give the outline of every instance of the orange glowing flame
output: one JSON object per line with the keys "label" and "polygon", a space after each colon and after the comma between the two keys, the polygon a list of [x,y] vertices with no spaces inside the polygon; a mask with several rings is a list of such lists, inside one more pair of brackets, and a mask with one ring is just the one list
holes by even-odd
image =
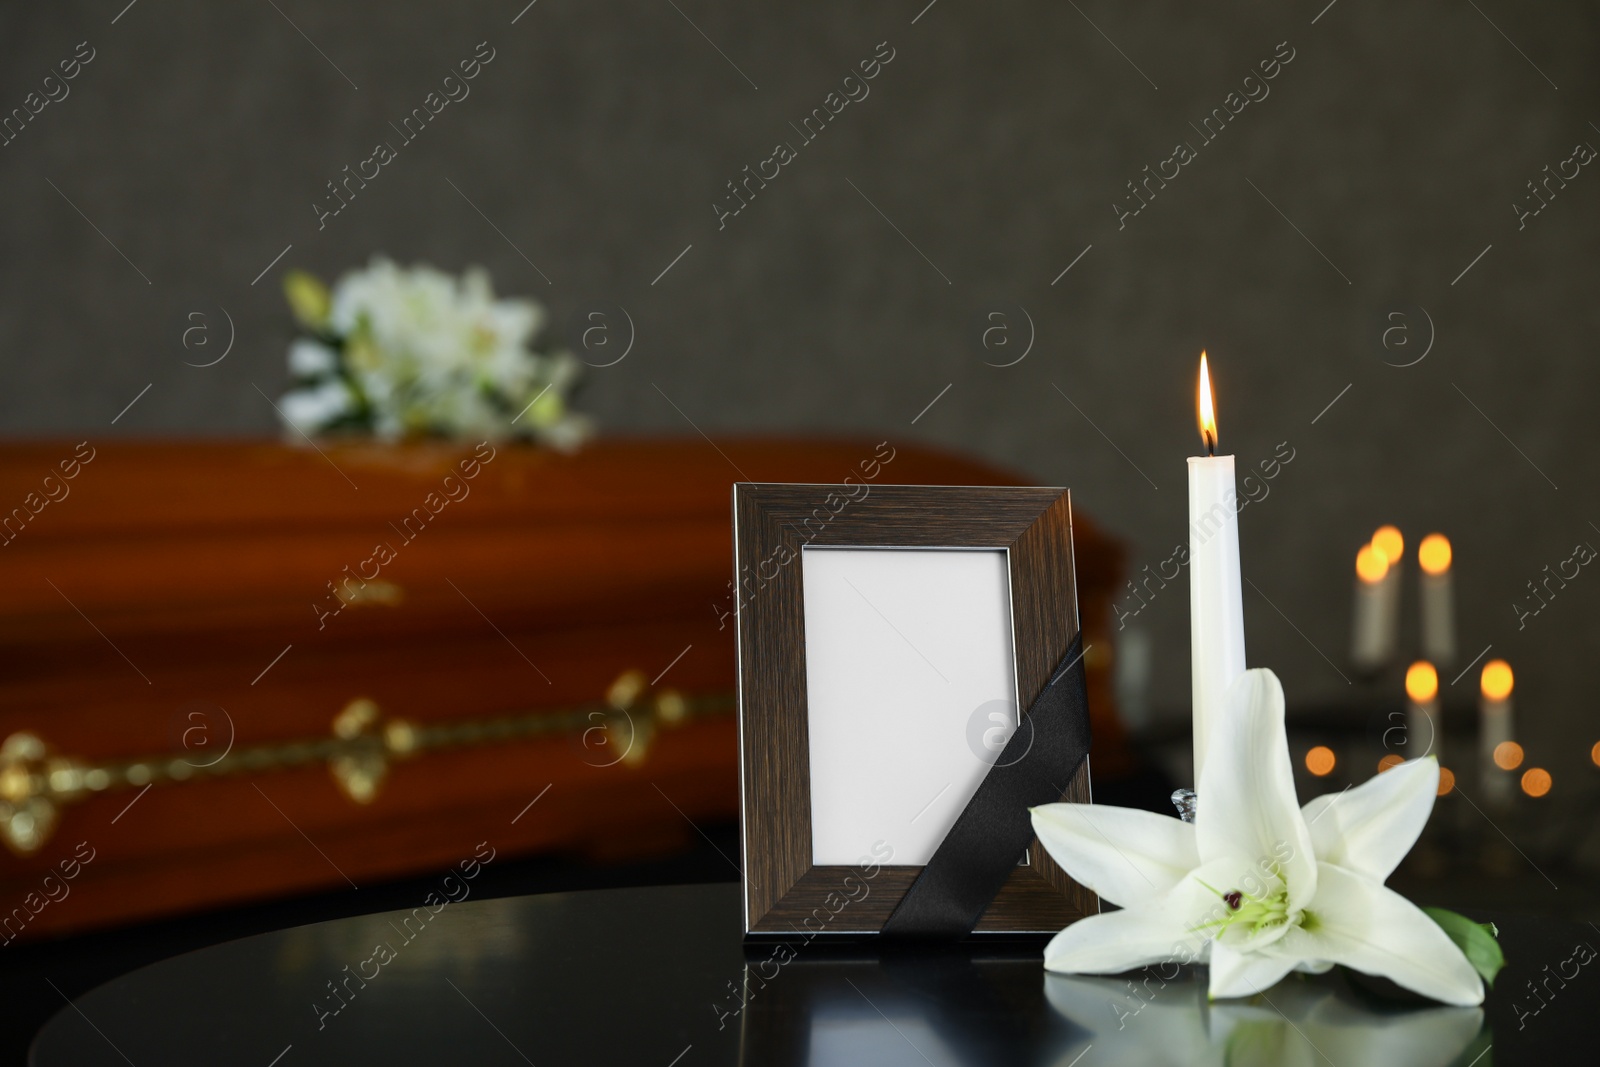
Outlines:
{"label": "orange glowing flame", "polygon": [[1448,539],[1443,534],[1433,533],[1423,539],[1418,550],[1418,559],[1422,570],[1429,575],[1441,575],[1450,568],[1452,560],[1452,548]]}
{"label": "orange glowing flame", "polygon": [[1405,678],[1405,688],[1408,696],[1414,703],[1423,704],[1433,701],[1438,694],[1438,677],[1435,667],[1427,661],[1417,661],[1408,668]]}
{"label": "orange glowing flame", "polygon": [[1214,455],[1218,440],[1218,433],[1215,409],[1206,355],[1203,350],[1200,360],[1198,395],[1198,416],[1200,433],[1208,455]]}
{"label": "orange glowing flame", "polygon": [[1500,659],[1495,659],[1485,664],[1480,677],[1480,688],[1484,697],[1493,701],[1503,701],[1512,694],[1514,683],[1514,675],[1508,663]]}
{"label": "orange glowing flame", "polygon": [[1357,575],[1364,584],[1371,585],[1383,581],[1389,570],[1388,560],[1380,550],[1368,543],[1358,552],[1356,563]]}
{"label": "orange glowing flame", "polygon": [[1404,539],[1398,528],[1392,525],[1385,525],[1376,531],[1371,542],[1372,546],[1384,555],[1389,566],[1393,567],[1403,559]]}

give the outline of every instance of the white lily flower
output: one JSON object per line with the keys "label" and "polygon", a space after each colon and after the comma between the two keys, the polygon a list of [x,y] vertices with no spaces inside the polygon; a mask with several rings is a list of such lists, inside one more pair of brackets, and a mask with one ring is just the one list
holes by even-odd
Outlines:
{"label": "white lily flower", "polygon": [[1414,844],[1433,807],[1439,777],[1438,762],[1430,757],[1401,764],[1352,789],[1298,806],[1286,736],[1282,688],[1271,670],[1246,671],[1229,694],[1235,711],[1215,726],[1202,776],[1195,824],[1139,810],[1097,805],[1051,804],[1032,809],[1033,827],[1045,849],[1074,878],[1122,910],[1083,919],[1057,934],[1045,952],[1046,969],[1066,973],[1111,974],[1162,962],[1210,962],[1209,994],[1213,998],[1248,996],[1269,988],[1292,970],[1320,973],[1337,964],[1382,977],[1448,1005],[1475,1005],[1483,1002],[1483,982],[1463,953],[1431,918],[1382,883]]}
{"label": "white lily flower", "polygon": [[319,433],[353,410],[355,401],[347,385],[341,379],[331,378],[318,384],[293,390],[279,398],[278,407],[283,420],[288,426],[306,435]]}
{"label": "white lily flower", "polygon": [[[565,415],[565,401],[579,364],[569,354],[540,354],[532,346],[547,317],[544,307],[533,300],[496,298],[486,272],[473,267],[459,279],[426,266],[403,268],[379,255],[365,268],[347,273],[333,286],[327,320],[330,331],[344,343],[343,363],[365,404],[371,431],[383,440],[439,431],[463,437],[499,439],[517,433],[530,434],[562,450],[575,446],[591,432],[589,422]],[[291,350],[291,372],[310,377],[321,364],[315,342],[304,341]],[[540,407],[518,423],[527,400],[548,389]]]}
{"label": "white lily flower", "polygon": [[334,372],[338,365],[338,357],[335,351],[323,343],[307,339],[298,339],[291,344],[288,356],[289,371],[293,376],[301,378],[319,378]]}

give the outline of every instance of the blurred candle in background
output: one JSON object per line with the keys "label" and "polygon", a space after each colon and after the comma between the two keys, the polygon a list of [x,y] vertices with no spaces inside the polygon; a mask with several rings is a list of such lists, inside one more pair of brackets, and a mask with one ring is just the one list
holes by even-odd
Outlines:
{"label": "blurred candle in background", "polygon": [[1435,664],[1447,666],[1454,662],[1456,652],[1451,543],[1443,534],[1433,533],[1423,539],[1418,550],[1418,563],[1421,570],[1420,602],[1423,655]]}
{"label": "blurred candle in background", "polygon": [[1438,699],[1438,679],[1436,668],[1426,660],[1414,662],[1406,672],[1405,687],[1408,699],[1406,719],[1407,731],[1406,759],[1417,759],[1432,753],[1442,757],[1442,725]]}
{"label": "blurred candle in background", "polygon": [[1359,551],[1356,560],[1357,579],[1354,598],[1351,662],[1357,671],[1367,674],[1377,673],[1392,658],[1397,630],[1398,585],[1389,581],[1390,565],[1385,554],[1373,544],[1367,544]]}
{"label": "blurred candle in background", "polygon": [[1382,583],[1384,590],[1381,601],[1384,611],[1382,632],[1386,639],[1383,658],[1384,665],[1391,662],[1397,653],[1402,593],[1401,589],[1405,542],[1400,530],[1392,525],[1384,525],[1375,532],[1371,542],[1373,548],[1383,554],[1388,568]]}
{"label": "blurred candle in background", "polygon": [[1513,776],[1509,772],[1516,770],[1522,763],[1523,751],[1513,738],[1512,708],[1513,672],[1505,660],[1495,659],[1485,664],[1480,675],[1480,764],[1482,769],[1484,794],[1489,801],[1503,807],[1509,803],[1514,793]]}
{"label": "blurred candle in background", "polygon": [[1113,667],[1118,709],[1126,726],[1135,733],[1143,732],[1151,722],[1149,691],[1153,667],[1152,643],[1148,633],[1139,627],[1129,627],[1120,631],[1114,654]]}

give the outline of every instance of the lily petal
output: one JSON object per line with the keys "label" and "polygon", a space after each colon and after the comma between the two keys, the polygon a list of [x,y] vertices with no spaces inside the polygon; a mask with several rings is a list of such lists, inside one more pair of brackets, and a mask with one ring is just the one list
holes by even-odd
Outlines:
{"label": "lily petal", "polygon": [[1264,669],[1247,670],[1229,690],[1231,713],[1213,726],[1198,790],[1196,840],[1201,861],[1230,858],[1279,866],[1288,889],[1291,911],[1304,907],[1316,892],[1316,867],[1311,838],[1297,802],[1285,728],[1283,690],[1274,672]]}
{"label": "lily petal", "polygon": [[1084,974],[1116,974],[1155,963],[1191,961],[1192,947],[1201,944],[1188,934],[1182,922],[1166,909],[1158,905],[1110,912],[1082,919],[1064,929],[1053,938],[1045,949],[1045,968],[1050,971]]}
{"label": "lily petal", "polygon": [[1154,901],[1173,887],[1198,864],[1194,827],[1176,818],[1140,810],[1101,805],[1058,803],[1031,808],[1032,825],[1043,847],[1072,878],[1114,904],[1127,908]]}
{"label": "lily petal", "polygon": [[1409,901],[1370,877],[1323,862],[1318,869],[1318,891],[1296,939],[1284,938],[1280,945],[1314,959],[1330,960],[1369,974],[1380,975],[1425,996],[1453,1005],[1471,1006],[1483,1003],[1483,984],[1472,964],[1436,923]]}
{"label": "lily petal", "polygon": [[1414,845],[1431,813],[1437,794],[1439,767],[1435,756],[1404,762],[1343,793],[1318,796],[1302,808],[1317,859],[1384,881]]}
{"label": "lily petal", "polygon": [[1298,960],[1294,955],[1277,951],[1280,943],[1275,943],[1265,951],[1241,952],[1218,940],[1213,943],[1211,951],[1209,997],[1213,999],[1252,996],[1272,987],[1294,969]]}

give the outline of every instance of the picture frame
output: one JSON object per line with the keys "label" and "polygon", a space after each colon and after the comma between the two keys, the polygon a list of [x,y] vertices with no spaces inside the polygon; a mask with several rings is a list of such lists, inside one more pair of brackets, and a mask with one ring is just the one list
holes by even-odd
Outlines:
{"label": "picture frame", "polygon": [[[946,830],[984,774],[970,721],[995,717],[994,700],[974,707],[962,732],[962,686],[973,663],[992,673],[997,647],[1009,655],[1015,709],[1028,709],[1062,661],[1080,630],[1076,601],[1069,493],[1063,488],[876,485],[868,479],[828,485],[736,483],[733,492],[739,692],[742,872],[745,934],[755,940],[801,935],[864,938],[878,934],[920,871],[932,839],[909,813],[924,796],[897,789],[897,779],[940,767],[955,786],[939,798]],[[1042,936],[1098,911],[1098,897],[1065,875],[1036,840],[972,929],[974,938]],[[879,803],[899,804],[904,829],[872,839],[850,860],[853,804],[865,823],[888,818]],[[1061,800],[1090,801],[1087,757],[1063,789]],[[855,592],[856,618],[850,618],[851,593],[825,590],[842,578]],[[919,730],[924,697],[928,714],[940,727]],[[930,669],[947,683],[946,691],[927,681]],[[875,647],[878,658],[863,660],[859,645]],[[816,672],[844,671],[843,681]]]}

